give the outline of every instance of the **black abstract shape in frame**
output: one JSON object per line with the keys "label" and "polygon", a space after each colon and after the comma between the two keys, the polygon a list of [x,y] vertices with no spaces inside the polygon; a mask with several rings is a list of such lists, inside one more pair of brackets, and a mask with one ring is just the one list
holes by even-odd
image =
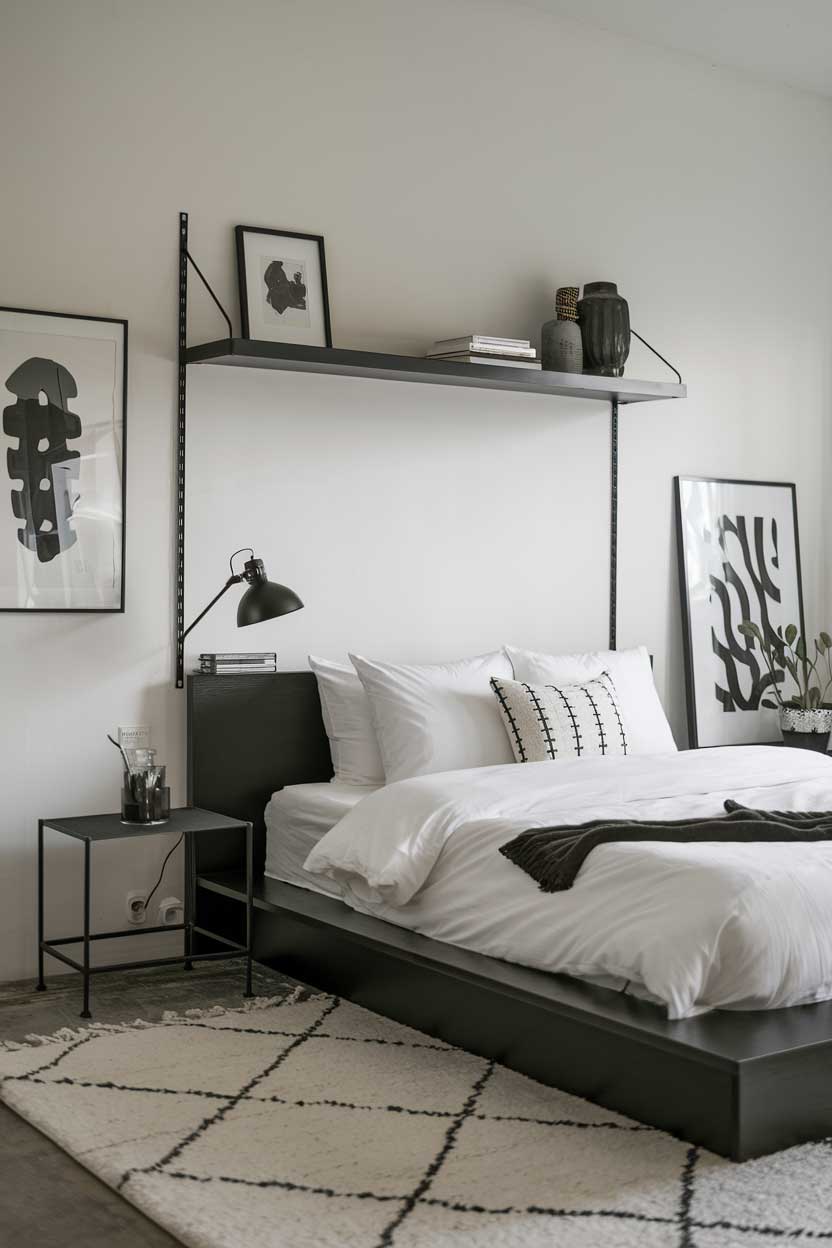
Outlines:
{"label": "black abstract shape in frame", "polygon": [[278,314],[282,315],[290,308],[306,311],[307,305],[306,301],[307,289],[301,271],[296,271],[290,281],[284,269],[282,260],[273,260],[268,266],[264,275],[264,281],[267,288],[267,301]]}
{"label": "black abstract shape in frame", "polygon": [[26,548],[35,552],[40,562],[47,563],[77,542],[77,536],[70,524],[76,499],[71,489],[80,472],[80,452],[68,448],[67,441],[81,436],[82,424],[79,416],[68,408],[68,401],[77,395],[77,386],[71,373],[62,365],[50,359],[31,357],[16,368],[5,382],[6,386],[18,399],[3,410],[3,430],[9,436],[18,439],[18,445],[7,452],[8,474],[13,483],[21,480],[23,488],[11,490],[12,513],[24,523],[18,530],[18,539]]}
{"label": "black abstract shape in frame", "polygon": [[[775,681],[779,684],[785,677],[784,671],[775,668],[774,677],[761,666],[752,640],[738,633],[737,626],[744,620],[755,620],[769,645],[779,640],[769,617],[769,605],[781,603],[781,592],[770,574],[766,561],[766,528],[768,524],[771,542],[770,567],[780,570],[777,520],[766,521],[761,515],[753,518],[753,549],[750,541],[746,516],[739,515],[734,518],[722,515],[717,524],[717,540],[723,556],[722,578],[710,575],[712,601],[716,599],[721,610],[725,642],[711,629],[712,649],[724,667],[725,687],[716,682],[714,692],[724,711],[757,710],[765,692]],[[739,570],[728,556],[727,536],[733,536],[738,542],[742,561]],[[732,601],[739,603],[739,619],[733,620]],[[751,681],[740,681],[743,670]],[[743,682],[749,690],[743,692]],[[734,590],[734,601],[729,590]]]}

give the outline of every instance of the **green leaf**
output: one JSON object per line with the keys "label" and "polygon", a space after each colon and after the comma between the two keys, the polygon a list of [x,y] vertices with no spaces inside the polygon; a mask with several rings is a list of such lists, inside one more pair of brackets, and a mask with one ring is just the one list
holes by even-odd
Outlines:
{"label": "green leaf", "polygon": [[788,645],[793,646],[795,641],[798,636],[798,629],[793,623],[786,626],[785,635],[785,640]]}
{"label": "green leaf", "polygon": [[809,697],[809,704],[812,709],[816,708],[820,705],[821,690],[816,686],[809,689],[808,693]]}
{"label": "green leaf", "polygon": [[829,633],[822,631],[820,634],[820,639],[824,646],[826,650],[832,649],[832,638]]}
{"label": "green leaf", "polygon": [[763,641],[762,634],[758,626],[754,623],[750,621],[743,621],[738,625],[738,630],[743,636],[755,638],[761,642]]}
{"label": "green leaf", "polygon": [[761,701],[761,705],[766,708],[771,709],[777,709],[777,703],[764,697]]}
{"label": "green leaf", "polygon": [[794,647],[796,655],[801,662],[805,660],[807,656],[807,652],[804,639],[800,637],[797,642],[796,646]]}

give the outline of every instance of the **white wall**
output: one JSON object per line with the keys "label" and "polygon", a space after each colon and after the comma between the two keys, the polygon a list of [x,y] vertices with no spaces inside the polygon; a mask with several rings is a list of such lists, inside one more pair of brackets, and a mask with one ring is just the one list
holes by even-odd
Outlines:
{"label": "white wall", "polygon": [[[119,769],[104,735],[119,723],[149,722],[183,797],[184,701],[171,685],[172,488],[177,211],[190,209],[192,249],[236,314],[232,225],[242,222],[325,233],[336,345],[420,352],[435,338],[472,330],[536,336],[557,284],[612,278],[629,298],[634,325],[683,369],[689,401],[622,412],[620,644],[648,643],[676,730],[684,721],[670,496],[673,473],[708,473],[798,481],[808,619],[820,627],[825,581],[830,376],[830,105],[497,0],[316,0],[144,0],[5,0],[0,72],[2,200],[2,304],[129,318],[130,349],[127,614],[118,617],[0,617],[2,823],[0,827],[0,978],[29,976],[34,966],[34,840],[37,815],[103,810],[115,803]],[[306,610],[245,635],[235,633],[232,594],[198,630],[192,650],[275,645],[285,669],[302,664],[307,649],[433,659],[512,642],[544,647],[602,645],[606,635],[608,417],[604,407],[546,398],[333,378],[190,369],[188,614],[194,614],[223,581],[228,552],[248,543],[307,601]],[[118,924],[125,890],[152,882],[169,839],[164,837],[96,850],[97,922]],[[55,926],[74,927],[78,895],[77,846],[56,846]],[[215,311],[193,286],[192,342],[222,333]],[[663,377],[661,367],[634,350],[629,375]]]}

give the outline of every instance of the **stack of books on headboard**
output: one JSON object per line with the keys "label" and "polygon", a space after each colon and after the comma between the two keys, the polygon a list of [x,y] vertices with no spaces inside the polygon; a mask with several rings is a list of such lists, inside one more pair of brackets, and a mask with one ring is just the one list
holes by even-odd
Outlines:
{"label": "stack of books on headboard", "polygon": [[223,675],[247,673],[277,673],[277,652],[244,652],[240,653],[200,653],[200,674]]}

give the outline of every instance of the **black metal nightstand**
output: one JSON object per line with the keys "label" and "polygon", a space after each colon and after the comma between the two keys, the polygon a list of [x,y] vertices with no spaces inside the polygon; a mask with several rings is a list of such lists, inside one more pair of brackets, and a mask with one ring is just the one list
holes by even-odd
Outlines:
{"label": "black metal nightstand", "polygon": [[[164,827],[124,825],[119,814],[38,820],[38,991],[44,991],[44,955],[49,954],[83,975],[83,1018],[90,1018],[90,976],[108,972],[182,963],[185,970],[190,970],[194,961],[238,957],[242,954],[246,956],[245,997],[252,997],[253,824],[198,808],[174,809]],[[157,834],[161,831],[184,835],[186,859],[185,920],[182,924],[138,928],[91,934],[90,929],[91,845],[95,842]],[[200,881],[195,868],[195,839],[201,832],[245,832],[246,882],[246,944],[241,945],[195,925],[196,891]],[[48,941],[44,937],[44,831],[47,827],[84,842],[84,880],[83,935]],[[183,930],[184,951],[182,956],[90,966],[90,946],[92,941]],[[228,947],[226,952],[194,953],[195,933]],[[57,947],[83,943],[83,962],[79,963]]]}

